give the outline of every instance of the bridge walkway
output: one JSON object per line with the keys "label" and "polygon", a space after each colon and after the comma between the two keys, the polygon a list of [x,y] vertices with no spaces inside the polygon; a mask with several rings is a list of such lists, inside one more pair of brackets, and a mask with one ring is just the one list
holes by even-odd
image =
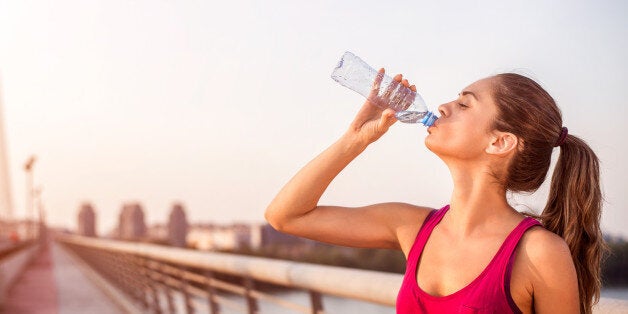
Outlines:
{"label": "bridge walkway", "polygon": [[82,272],[83,266],[64,249],[53,241],[44,246],[26,267],[9,291],[2,311],[3,313],[72,314],[86,313],[95,314],[115,314],[124,312]]}

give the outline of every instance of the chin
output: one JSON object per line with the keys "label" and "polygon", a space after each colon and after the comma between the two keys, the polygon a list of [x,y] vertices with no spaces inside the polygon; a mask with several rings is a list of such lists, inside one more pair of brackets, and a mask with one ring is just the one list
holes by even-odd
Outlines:
{"label": "chin", "polygon": [[434,140],[435,140],[431,134],[429,134],[425,137],[424,142],[424,144],[428,149],[432,151],[434,146],[435,146]]}
{"label": "chin", "polygon": [[439,141],[435,138],[427,136],[424,141],[426,148],[436,155],[441,159],[445,156],[455,155],[457,152],[453,146],[449,145],[452,143],[443,143]]}
{"label": "chin", "polygon": [[425,138],[424,143],[427,149],[438,155],[439,148],[437,144],[435,142],[434,144],[433,137],[431,140],[430,135],[429,135]]}

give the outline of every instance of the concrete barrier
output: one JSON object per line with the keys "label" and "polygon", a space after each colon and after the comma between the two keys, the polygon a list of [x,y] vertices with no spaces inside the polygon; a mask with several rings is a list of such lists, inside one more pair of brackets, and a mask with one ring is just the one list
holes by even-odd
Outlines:
{"label": "concrete barrier", "polygon": [[1,307],[10,288],[26,266],[28,265],[39,248],[38,242],[26,242],[7,248],[0,253],[0,307]]}

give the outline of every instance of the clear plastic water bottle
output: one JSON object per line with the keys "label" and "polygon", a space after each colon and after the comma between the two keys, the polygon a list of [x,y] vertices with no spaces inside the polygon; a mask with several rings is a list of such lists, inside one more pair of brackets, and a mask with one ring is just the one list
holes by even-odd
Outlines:
{"label": "clear plastic water bottle", "polygon": [[392,78],[384,74],[380,73],[351,52],[346,52],[338,63],[331,76],[336,81],[342,85],[355,91],[367,98],[370,102],[383,109],[390,108],[396,112],[396,118],[400,121],[406,123],[421,123],[426,126],[431,126],[438,117],[429,111],[424,101],[420,95],[399,83],[395,82]]}

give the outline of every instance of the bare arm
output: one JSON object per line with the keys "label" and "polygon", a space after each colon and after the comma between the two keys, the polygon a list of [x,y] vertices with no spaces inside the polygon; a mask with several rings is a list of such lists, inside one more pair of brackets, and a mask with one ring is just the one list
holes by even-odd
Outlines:
{"label": "bare arm", "polygon": [[[405,248],[405,244],[399,244],[399,236],[406,238],[406,234],[412,233],[411,229],[423,220],[428,210],[411,205],[396,203],[388,203],[356,208],[333,206],[319,206],[318,202],[326,189],[335,177],[354,159],[366,149],[368,145],[381,137],[396,120],[393,111],[389,109],[383,111],[367,101],[362,107],[346,133],[338,140],[299,171],[283,188],[267,208],[265,216],[274,228],[280,231],[329,243],[351,246],[364,247]],[[408,80],[401,81],[401,74],[394,79],[408,87]]]}

